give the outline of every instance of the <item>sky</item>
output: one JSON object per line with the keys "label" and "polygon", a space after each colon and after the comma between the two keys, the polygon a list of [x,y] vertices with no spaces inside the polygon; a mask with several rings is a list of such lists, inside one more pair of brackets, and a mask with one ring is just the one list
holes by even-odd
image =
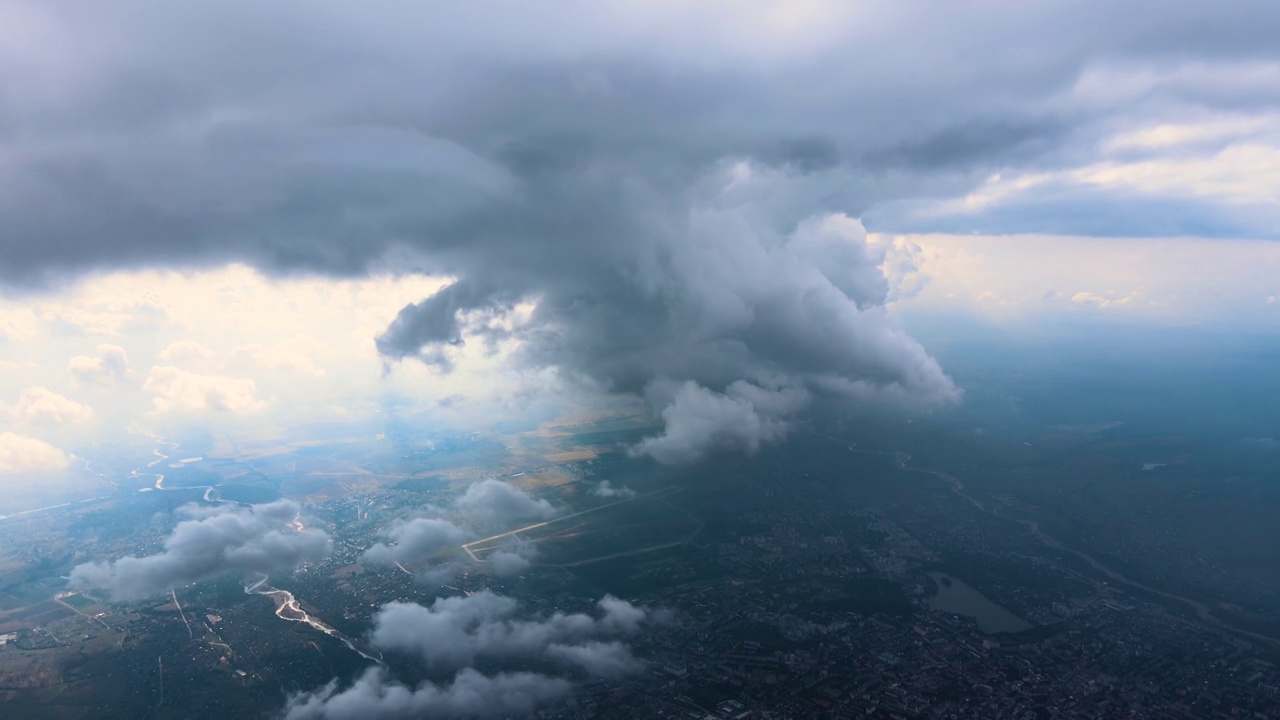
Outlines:
{"label": "sky", "polygon": [[1280,325],[1280,10],[1271,2],[790,2],[561,2],[553,13],[526,3],[345,2],[213,3],[22,1],[0,2],[0,416],[0,485],[76,472],[104,439],[128,429],[164,434],[220,427],[267,434],[310,423],[365,419],[394,400],[448,427],[479,430],[499,418],[549,419],[585,403],[626,402],[646,409],[659,429],[632,450],[667,464],[696,463],[718,451],[752,452],[783,437],[815,407],[878,408],[911,415],[964,404],[965,390],[914,326],[955,317],[1032,333],[1082,325],[1109,334],[1140,326],[1264,333]]}

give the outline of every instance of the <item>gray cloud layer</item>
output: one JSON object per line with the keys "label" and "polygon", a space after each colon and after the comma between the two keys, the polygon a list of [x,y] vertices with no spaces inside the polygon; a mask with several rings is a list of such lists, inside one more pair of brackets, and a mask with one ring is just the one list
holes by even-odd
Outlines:
{"label": "gray cloud layer", "polygon": [[[683,10],[645,3],[585,2],[563,6],[555,21],[528,3],[498,2],[459,11],[441,4],[355,6],[331,0],[281,7],[250,3],[31,2],[11,14],[0,76],[7,92],[0,102],[1,278],[10,285],[49,281],[64,273],[101,267],[244,260],[273,271],[356,274],[391,264],[455,276],[456,284],[402,310],[377,341],[386,358],[417,358],[446,368],[469,333],[496,333],[483,323],[525,299],[538,302],[532,319],[510,332],[524,341],[522,359],[621,392],[641,392],[654,381],[693,382],[721,399],[686,399],[652,455],[669,459],[699,457],[714,445],[749,448],[773,436],[779,416],[724,390],[739,380],[853,402],[873,400],[925,405],[955,401],[959,391],[917,342],[895,329],[883,307],[891,292],[854,216],[879,217],[894,226],[893,203],[958,195],[1003,168],[1064,168],[1088,154],[1107,127],[1181,108],[1267,108],[1280,103],[1273,83],[1219,81],[1234,68],[1275,67],[1280,14],[1274,2],[1049,2],[1023,6],[917,1],[875,5],[821,2],[780,25],[763,3],[722,3]],[[706,425],[713,416],[759,424],[759,430],[739,437]]]}
{"label": "gray cloud layer", "polygon": [[212,578],[227,572],[272,572],[323,559],[331,550],[331,541],[323,531],[307,528],[296,530],[289,526],[298,518],[299,506],[290,501],[283,500],[263,505],[207,508],[191,504],[179,510],[189,518],[178,523],[166,540],[162,553],[142,557],[127,556],[111,562],[86,563],[75,567],[69,576],[73,587],[106,589],[115,599],[128,600],[149,597],[179,586]]}

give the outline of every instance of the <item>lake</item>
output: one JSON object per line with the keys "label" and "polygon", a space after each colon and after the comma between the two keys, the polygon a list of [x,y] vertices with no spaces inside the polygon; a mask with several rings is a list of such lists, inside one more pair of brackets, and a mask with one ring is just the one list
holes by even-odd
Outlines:
{"label": "lake", "polygon": [[961,581],[942,573],[934,572],[928,574],[938,586],[938,594],[928,599],[927,603],[931,609],[975,618],[979,629],[989,634],[1018,632],[1033,627],[1030,623],[1018,617]]}

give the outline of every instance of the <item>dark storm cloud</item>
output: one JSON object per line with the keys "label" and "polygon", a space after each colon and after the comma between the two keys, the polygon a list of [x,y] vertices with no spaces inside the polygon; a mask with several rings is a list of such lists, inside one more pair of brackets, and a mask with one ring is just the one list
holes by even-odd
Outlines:
{"label": "dark storm cloud", "polygon": [[116,600],[139,599],[162,593],[175,587],[212,578],[228,572],[273,572],[324,559],[331,549],[331,540],[322,530],[295,526],[300,508],[292,501],[282,500],[262,505],[211,508],[189,505],[179,510],[189,518],[179,522],[164,542],[164,550],[158,554],[141,557],[128,556],[109,562],[94,562],[76,566],[69,576],[73,587],[106,589]]}
{"label": "dark storm cloud", "polygon": [[[811,4],[717,3],[686,9],[643,3],[569,2],[554,12],[512,1],[457,8],[443,3],[253,3],[34,2],[8,14],[0,36],[0,184],[0,278],[27,287],[93,268],[244,260],[276,273],[362,274],[373,268],[419,269],[458,278],[448,289],[403,309],[377,341],[390,360],[415,357],[447,369],[458,344],[518,301],[538,303],[530,321],[509,332],[523,343],[522,362],[555,368],[609,390],[638,393],[655,382],[693,383],[735,403],[730,384],[797,388],[821,398],[928,405],[955,401],[959,391],[916,341],[896,330],[882,307],[891,294],[859,227],[823,227],[823,218],[872,216],[899,230],[911,217],[867,214],[896,202],[961,195],[999,168],[1051,168],[1090,149],[1103,125],[1185,107],[1274,107],[1280,99],[1257,82],[1223,83],[1221,69],[1277,62],[1280,11],[1274,3],[1130,2]],[[763,430],[779,418],[752,405]],[[749,448],[767,430],[726,443]],[[723,437],[691,422],[699,438]]]}

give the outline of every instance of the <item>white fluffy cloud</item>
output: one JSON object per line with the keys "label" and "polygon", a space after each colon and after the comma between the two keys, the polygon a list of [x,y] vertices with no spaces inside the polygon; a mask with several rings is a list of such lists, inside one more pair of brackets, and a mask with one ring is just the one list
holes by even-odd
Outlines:
{"label": "white fluffy cloud", "polygon": [[637,496],[636,492],[625,486],[615,486],[608,480],[604,480],[599,483],[591,490],[591,494],[597,497],[606,498],[620,498],[625,499]]}
{"label": "white fluffy cloud", "polygon": [[15,422],[22,425],[45,423],[52,424],[72,424],[88,422],[94,418],[94,412],[92,408],[42,387],[31,387],[23,390],[15,403],[8,407],[8,413]]}
{"label": "white fluffy cloud", "polygon": [[448,546],[460,544],[468,537],[468,533],[451,522],[437,518],[414,518],[409,520],[395,522],[384,532],[390,543],[377,543],[367,549],[363,556],[365,561],[377,564],[412,563],[424,560]]}
{"label": "white fluffy cloud", "polygon": [[213,351],[196,341],[187,339],[171,342],[156,355],[157,360],[168,362],[178,362],[192,360],[207,360],[214,356]]}
{"label": "white fluffy cloud", "polygon": [[282,500],[271,503],[248,506],[221,506],[212,508],[189,504],[178,511],[185,516],[166,539],[162,552],[142,557],[128,556],[109,562],[84,563],[75,567],[69,576],[73,586],[105,589],[118,599],[138,599],[163,592],[173,587],[204,580],[232,571],[267,573],[322,559],[331,551],[331,541],[324,531],[311,528],[297,529],[294,525],[301,509],[293,501]]}
{"label": "white fluffy cloud", "polygon": [[58,448],[38,439],[19,435],[9,432],[0,433],[0,474],[34,471],[48,471],[66,468],[72,462],[72,456]]}
{"label": "white fluffy cloud", "polygon": [[375,617],[371,641],[379,648],[413,654],[432,667],[446,669],[469,667],[481,658],[500,659],[541,656],[553,645],[577,645],[604,637],[633,634],[653,618],[648,610],[608,595],[597,604],[601,612],[598,617],[582,613],[554,613],[545,617],[519,617],[519,602],[485,590],[469,596],[440,598],[429,606],[398,602],[384,605]]}
{"label": "white fluffy cloud", "polygon": [[599,601],[597,614],[559,612],[544,616],[529,616],[521,612],[518,601],[483,590],[469,596],[437,598],[430,606],[397,602],[385,604],[375,616],[370,642],[381,650],[413,655],[438,672],[457,672],[450,683],[425,682],[414,688],[397,682],[380,669],[369,670],[346,689],[340,689],[336,680],[317,690],[292,696],[286,704],[286,719],[367,720],[371,718],[468,717],[530,715],[537,707],[567,696],[574,686],[569,679],[525,672],[484,675],[471,666],[479,660],[492,664],[543,659],[578,669],[593,677],[614,678],[638,672],[644,665],[618,637],[635,634],[647,624],[661,621],[661,615],[609,595]]}
{"label": "white fluffy cloud", "polygon": [[153,403],[157,412],[211,411],[235,413],[248,413],[261,411],[267,407],[267,403],[258,397],[257,385],[252,379],[191,373],[171,366],[155,366],[143,385],[143,390],[153,395]]}
{"label": "white fluffy cloud", "polygon": [[130,370],[127,354],[121,346],[109,344],[99,344],[97,348],[97,354],[93,356],[75,356],[68,361],[67,369],[75,381],[84,383],[104,385],[118,382],[127,378]]}
{"label": "white fluffy cloud", "polygon": [[557,509],[544,499],[534,499],[525,492],[507,483],[492,478],[471,484],[455,504],[466,516],[483,524],[500,524],[519,519],[533,518],[546,519],[556,514]]}
{"label": "white fluffy cloud", "polygon": [[365,672],[352,686],[340,690],[336,679],[318,691],[296,694],[288,700],[284,714],[285,720],[404,720],[409,718],[454,717],[530,716],[537,707],[566,697],[573,685],[564,679],[526,672],[506,673],[488,676],[472,669],[462,670],[450,683],[440,684],[425,682],[411,688],[393,680],[383,669],[375,668]]}

